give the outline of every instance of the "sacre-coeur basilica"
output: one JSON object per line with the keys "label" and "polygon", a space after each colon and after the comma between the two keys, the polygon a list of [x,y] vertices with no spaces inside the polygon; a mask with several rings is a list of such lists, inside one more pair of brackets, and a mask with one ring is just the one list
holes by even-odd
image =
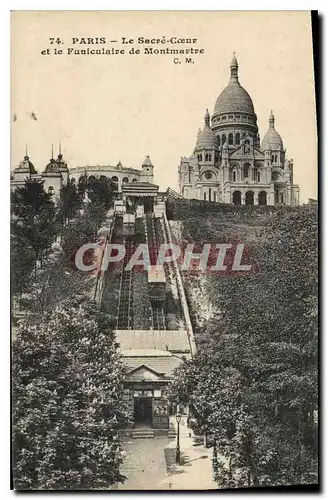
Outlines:
{"label": "sacre-coeur basilica", "polygon": [[239,82],[238,71],[238,63],[234,53],[230,66],[230,80],[227,86],[217,98],[212,117],[206,109],[203,129],[199,130],[194,150],[190,157],[182,157],[178,170],[180,192],[184,198],[201,200],[239,205],[275,205],[279,204],[290,205],[299,205],[299,186],[293,183],[293,160],[288,160],[282,139],[276,129],[275,118],[272,110],[269,116],[268,129],[261,142],[257,122],[257,117],[251,97]]}

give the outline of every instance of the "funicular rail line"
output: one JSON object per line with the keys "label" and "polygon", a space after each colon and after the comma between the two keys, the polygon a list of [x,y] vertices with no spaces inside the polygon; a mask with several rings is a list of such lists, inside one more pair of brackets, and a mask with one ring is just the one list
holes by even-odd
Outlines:
{"label": "funicular rail line", "polygon": [[158,308],[151,307],[152,321],[152,325],[154,330],[164,330],[166,329],[166,325],[164,312],[162,308],[160,309],[156,309]]}
{"label": "funicular rail line", "polygon": [[126,266],[130,259],[133,253],[134,249],[134,244],[131,240],[126,240],[125,245],[126,251],[123,263],[121,274],[121,279],[120,284],[118,305],[117,314],[117,323],[116,325],[117,329],[133,329],[133,271],[129,270],[126,270]]}
{"label": "funicular rail line", "polygon": [[[161,243],[159,235],[156,229],[156,220],[152,214],[146,214],[146,227],[150,261],[151,266],[156,265],[157,261],[157,257],[160,243]],[[166,322],[163,307],[157,308],[150,304],[151,320],[152,328],[155,330],[166,330]]]}

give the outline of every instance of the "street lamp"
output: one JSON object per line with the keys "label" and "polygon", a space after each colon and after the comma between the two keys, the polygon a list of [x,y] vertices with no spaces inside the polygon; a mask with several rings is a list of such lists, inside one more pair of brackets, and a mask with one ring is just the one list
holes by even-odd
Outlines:
{"label": "street lamp", "polygon": [[177,430],[177,436],[176,455],[176,463],[180,465],[180,430],[179,426],[181,421],[181,415],[178,411],[176,414]]}
{"label": "street lamp", "polygon": [[215,438],[214,437],[213,450],[213,456],[212,460],[213,470],[213,474],[214,480],[216,480],[216,476],[218,472],[218,465],[217,448],[217,442]]}

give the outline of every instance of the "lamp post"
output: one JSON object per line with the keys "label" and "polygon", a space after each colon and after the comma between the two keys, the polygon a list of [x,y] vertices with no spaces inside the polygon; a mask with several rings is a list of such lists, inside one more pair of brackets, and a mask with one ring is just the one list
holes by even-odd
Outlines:
{"label": "lamp post", "polygon": [[214,437],[213,450],[213,456],[212,460],[213,470],[213,476],[214,480],[216,480],[216,476],[218,472],[218,465],[217,448],[217,442],[215,438]]}
{"label": "lamp post", "polygon": [[176,455],[176,463],[180,465],[180,428],[179,428],[181,420],[181,415],[178,411],[176,414],[177,430],[177,436]]}

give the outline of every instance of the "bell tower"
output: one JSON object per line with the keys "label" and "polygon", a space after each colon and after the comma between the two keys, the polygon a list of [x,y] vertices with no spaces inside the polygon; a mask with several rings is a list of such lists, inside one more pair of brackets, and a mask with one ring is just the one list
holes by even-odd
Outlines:
{"label": "bell tower", "polygon": [[147,155],[144,161],[143,160],[142,168],[141,181],[146,182],[153,183],[153,173],[154,167],[151,161],[150,156]]}

